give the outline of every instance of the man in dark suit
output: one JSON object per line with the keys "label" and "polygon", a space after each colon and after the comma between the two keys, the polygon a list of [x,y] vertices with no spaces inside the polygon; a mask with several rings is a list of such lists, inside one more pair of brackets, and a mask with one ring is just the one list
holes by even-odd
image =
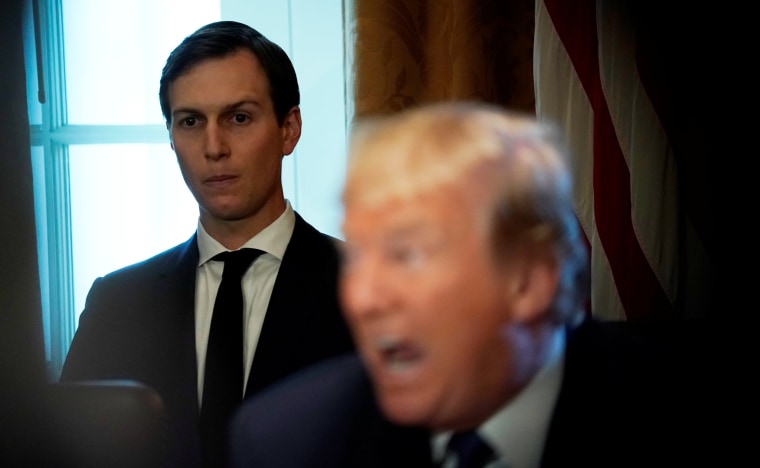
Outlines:
{"label": "man in dark suit", "polygon": [[[680,376],[665,348],[620,324],[595,321],[584,312],[588,289],[587,251],[574,214],[567,152],[559,131],[551,124],[481,103],[444,103],[425,106],[357,125],[352,136],[343,200],[345,241],[340,287],[343,309],[359,351],[321,363],[269,389],[243,405],[233,419],[231,442],[233,467],[270,468],[424,466],[552,467],[561,466],[667,466],[682,455],[678,440],[689,440],[680,405]],[[465,465],[461,440],[469,441],[481,459],[478,465]]]}
{"label": "man in dark suit", "polygon": [[292,372],[320,360],[354,348],[340,312],[337,298],[338,240],[321,233],[303,219],[284,197],[281,176],[282,159],[293,151],[301,135],[300,97],[295,69],[284,51],[252,28],[236,22],[224,21],[206,25],[185,39],[168,57],[162,74],[159,95],[170,137],[184,180],[200,206],[197,232],[186,242],[145,261],[98,278],[92,286],[62,372],[61,380],[134,379],[156,390],[163,400],[169,420],[169,467],[224,466],[224,454],[200,435],[199,422],[209,372],[205,366],[215,300],[225,263],[216,259],[218,253],[248,249],[263,251],[242,276],[244,310],[240,333],[244,333],[241,398],[250,396]]}

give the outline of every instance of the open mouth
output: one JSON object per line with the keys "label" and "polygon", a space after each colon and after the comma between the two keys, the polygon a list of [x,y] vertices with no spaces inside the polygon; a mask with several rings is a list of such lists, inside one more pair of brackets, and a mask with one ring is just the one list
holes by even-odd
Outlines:
{"label": "open mouth", "polygon": [[400,372],[407,371],[420,362],[422,358],[422,353],[420,349],[411,342],[404,341],[397,337],[383,336],[376,340],[374,349],[378,352],[382,362],[386,369],[395,372]]}

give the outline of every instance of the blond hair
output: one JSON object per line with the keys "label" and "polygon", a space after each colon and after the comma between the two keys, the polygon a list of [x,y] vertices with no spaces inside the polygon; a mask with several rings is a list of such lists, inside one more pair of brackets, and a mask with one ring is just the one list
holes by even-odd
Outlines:
{"label": "blond hair", "polygon": [[372,206],[392,200],[406,200],[458,183],[470,183],[488,191],[491,240],[495,259],[506,259],[512,253],[548,254],[560,267],[561,277],[558,291],[552,306],[554,316],[561,321],[580,319],[588,292],[587,254],[572,204],[572,179],[567,167],[570,156],[562,134],[554,124],[538,121],[532,116],[483,103],[469,102],[444,102],[409,109],[397,114],[368,118],[357,122],[351,133],[346,181],[343,193],[343,204]]}

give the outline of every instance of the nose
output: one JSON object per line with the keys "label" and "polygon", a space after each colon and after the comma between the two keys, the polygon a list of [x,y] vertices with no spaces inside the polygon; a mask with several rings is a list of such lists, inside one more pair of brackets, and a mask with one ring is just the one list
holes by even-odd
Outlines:
{"label": "nose", "polygon": [[212,123],[207,126],[205,133],[205,154],[207,158],[214,160],[220,159],[229,155],[229,150],[223,129],[218,125]]}

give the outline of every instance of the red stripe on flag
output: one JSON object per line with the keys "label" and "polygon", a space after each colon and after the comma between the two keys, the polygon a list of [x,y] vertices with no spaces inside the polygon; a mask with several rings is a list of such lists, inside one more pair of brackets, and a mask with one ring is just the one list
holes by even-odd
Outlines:
{"label": "red stripe on flag", "polygon": [[571,2],[556,0],[543,0],[548,12],[586,93],[594,114],[593,130],[594,140],[593,176],[594,210],[596,227],[613,275],[620,299],[628,320],[671,317],[673,310],[662,288],[645,258],[635,235],[632,223],[629,172],[618,141],[600,81],[595,0],[582,0]]}

